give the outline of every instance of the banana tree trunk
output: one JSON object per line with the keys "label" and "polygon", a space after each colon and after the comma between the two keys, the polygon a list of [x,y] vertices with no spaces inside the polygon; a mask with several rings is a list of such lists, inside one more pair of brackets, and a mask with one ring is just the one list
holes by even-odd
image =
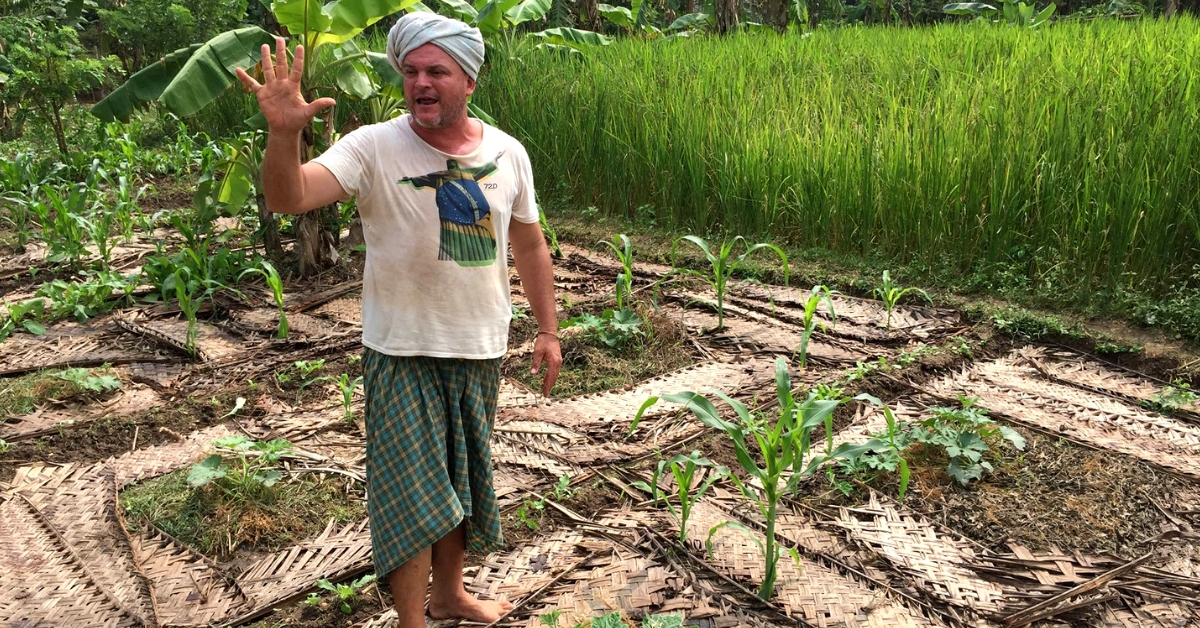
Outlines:
{"label": "banana tree trunk", "polygon": [[782,34],[786,32],[789,20],[787,0],[769,0],[767,7],[767,20],[770,25],[774,27],[776,31]]}
{"label": "banana tree trunk", "polygon": [[[277,219],[274,214],[267,209],[265,198],[260,191],[256,196],[256,202],[258,209],[258,215],[264,246],[268,259],[278,266],[282,260],[283,252]],[[260,184],[257,189],[263,189]]]}
{"label": "banana tree trunk", "polygon": [[718,33],[723,35],[731,32],[738,27],[738,0],[715,0],[715,13],[716,25]]}
{"label": "banana tree trunk", "polygon": [[599,22],[598,5],[597,0],[580,0],[579,18],[580,22],[580,27],[589,30],[598,30],[600,26]]}

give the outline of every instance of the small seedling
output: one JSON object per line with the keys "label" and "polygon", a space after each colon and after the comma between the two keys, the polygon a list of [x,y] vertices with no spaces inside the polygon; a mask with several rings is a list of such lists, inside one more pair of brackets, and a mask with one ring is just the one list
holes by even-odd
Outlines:
{"label": "small seedling", "polygon": [[87,392],[100,393],[120,389],[122,385],[121,379],[113,375],[105,375],[93,376],[89,370],[84,368],[68,368],[56,374],[58,378],[66,381]]}
{"label": "small seedling", "polygon": [[350,380],[349,374],[343,373],[336,382],[342,394],[342,402],[344,413],[344,419],[352,422],[355,416],[352,407],[353,395],[355,390],[363,381],[362,375]]}
{"label": "small seedling", "polygon": [[563,611],[560,609],[555,609],[552,611],[539,615],[539,621],[548,628],[558,628],[558,621]]}
{"label": "small seedling", "polygon": [[644,334],[641,328],[643,321],[633,310],[606,310],[599,316],[588,313],[562,321],[559,326],[561,330],[579,326],[584,336],[597,339],[609,347],[616,347]]}
{"label": "small seedling", "polygon": [[175,287],[176,295],[180,309],[184,314],[188,323],[185,339],[185,351],[194,358],[199,354],[196,344],[198,327],[197,314],[200,304],[198,300],[194,299],[188,290],[186,281],[181,270],[176,270],[175,275]]}
{"label": "small seedling", "polygon": [[339,583],[335,585],[326,579],[317,580],[317,586],[332,593],[336,596],[338,607],[343,613],[348,615],[354,612],[352,604],[356,602],[361,591],[376,578],[376,574],[370,574],[346,584]]}
{"label": "small seedling", "polygon": [[803,329],[801,342],[796,351],[796,355],[798,355],[800,368],[806,368],[807,349],[812,334],[818,323],[823,331],[827,328],[823,322],[819,322],[814,318],[822,301],[828,305],[831,322],[836,323],[836,316],[832,299],[832,295],[837,293],[822,285],[813,286],[805,303],[803,322]]}
{"label": "small seedling", "polygon": [[12,445],[3,439],[0,439],[0,454],[4,454],[8,452]]}
{"label": "small seedling", "polygon": [[632,269],[633,263],[633,249],[631,240],[624,234],[618,234],[610,241],[600,239],[599,244],[605,244],[614,252],[622,266],[622,270],[616,279],[615,290],[616,310],[621,311],[626,310],[626,301],[631,298],[633,277]]}
{"label": "small seedling", "polygon": [[283,456],[291,452],[291,445],[287,440],[277,439],[266,442],[252,440],[242,435],[236,435],[213,441],[215,447],[226,450],[234,455],[233,460],[227,460],[220,453],[211,455],[203,461],[192,466],[186,481],[193,486],[200,487],[212,484],[217,487],[227,496],[236,501],[252,499],[263,494],[264,490],[273,487],[282,477],[282,472],[273,467]]}
{"label": "small seedling", "polygon": [[1168,414],[1177,411],[1195,403],[1200,397],[1197,393],[1193,392],[1189,384],[1177,379],[1170,385],[1164,387],[1143,404],[1150,408]]}
{"label": "small seedling", "polygon": [[282,279],[272,264],[265,260],[260,262],[260,268],[249,268],[243,271],[239,277],[244,276],[249,273],[261,274],[272,291],[274,300],[277,306],[279,318],[276,337],[282,339],[287,337],[289,329],[284,302],[284,296]]}
{"label": "small seedling", "polygon": [[[656,503],[661,499],[665,501],[670,512],[680,519],[680,532],[678,538],[680,542],[687,542],[687,525],[693,505],[701,499],[713,483],[728,475],[728,468],[714,464],[700,454],[698,450],[686,455],[680,454],[668,460],[660,460],[649,484],[634,481],[633,486],[649,493]],[[659,482],[664,470],[669,470],[676,481],[676,490],[680,505],[678,513],[667,497],[659,488]],[[711,470],[706,479],[693,491],[696,473],[703,467]]]}
{"label": "small seedling", "polygon": [[882,300],[886,311],[886,329],[890,330],[893,312],[896,306],[905,295],[912,292],[921,296],[928,302],[932,304],[932,300],[924,290],[915,287],[901,288],[892,282],[890,275],[890,271],[884,270],[882,277],[882,285],[874,290],[874,294]]}

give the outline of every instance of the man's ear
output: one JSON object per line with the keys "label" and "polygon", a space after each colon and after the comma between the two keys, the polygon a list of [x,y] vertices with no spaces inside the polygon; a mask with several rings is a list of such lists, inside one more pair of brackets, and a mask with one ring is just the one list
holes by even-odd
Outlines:
{"label": "man's ear", "polygon": [[474,79],[467,75],[467,89],[466,93],[469,97],[474,91],[477,83],[475,79]]}

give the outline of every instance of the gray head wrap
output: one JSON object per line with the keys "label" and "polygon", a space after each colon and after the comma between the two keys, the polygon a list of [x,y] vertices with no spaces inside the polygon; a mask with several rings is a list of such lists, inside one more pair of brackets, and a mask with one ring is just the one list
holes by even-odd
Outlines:
{"label": "gray head wrap", "polygon": [[426,12],[412,12],[401,18],[389,31],[386,52],[387,60],[397,72],[402,74],[402,62],[409,52],[428,43],[432,43],[441,48],[455,60],[472,79],[476,79],[484,58],[485,49],[483,39],[479,29],[469,26],[463,22],[434,13]]}

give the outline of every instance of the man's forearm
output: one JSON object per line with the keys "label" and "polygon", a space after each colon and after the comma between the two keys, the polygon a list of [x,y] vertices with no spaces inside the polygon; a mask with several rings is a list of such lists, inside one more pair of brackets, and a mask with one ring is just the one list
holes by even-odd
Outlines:
{"label": "man's forearm", "polygon": [[513,251],[515,264],[528,301],[541,331],[556,332],[558,327],[556,302],[554,292],[552,264],[548,249],[543,239],[538,237],[532,244],[519,250],[515,246]]}
{"label": "man's forearm", "polygon": [[266,203],[269,210],[276,213],[291,214],[303,213],[307,209],[299,206],[304,196],[304,183],[300,159],[300,134],[269,132],[262,165],[262,178]]}

